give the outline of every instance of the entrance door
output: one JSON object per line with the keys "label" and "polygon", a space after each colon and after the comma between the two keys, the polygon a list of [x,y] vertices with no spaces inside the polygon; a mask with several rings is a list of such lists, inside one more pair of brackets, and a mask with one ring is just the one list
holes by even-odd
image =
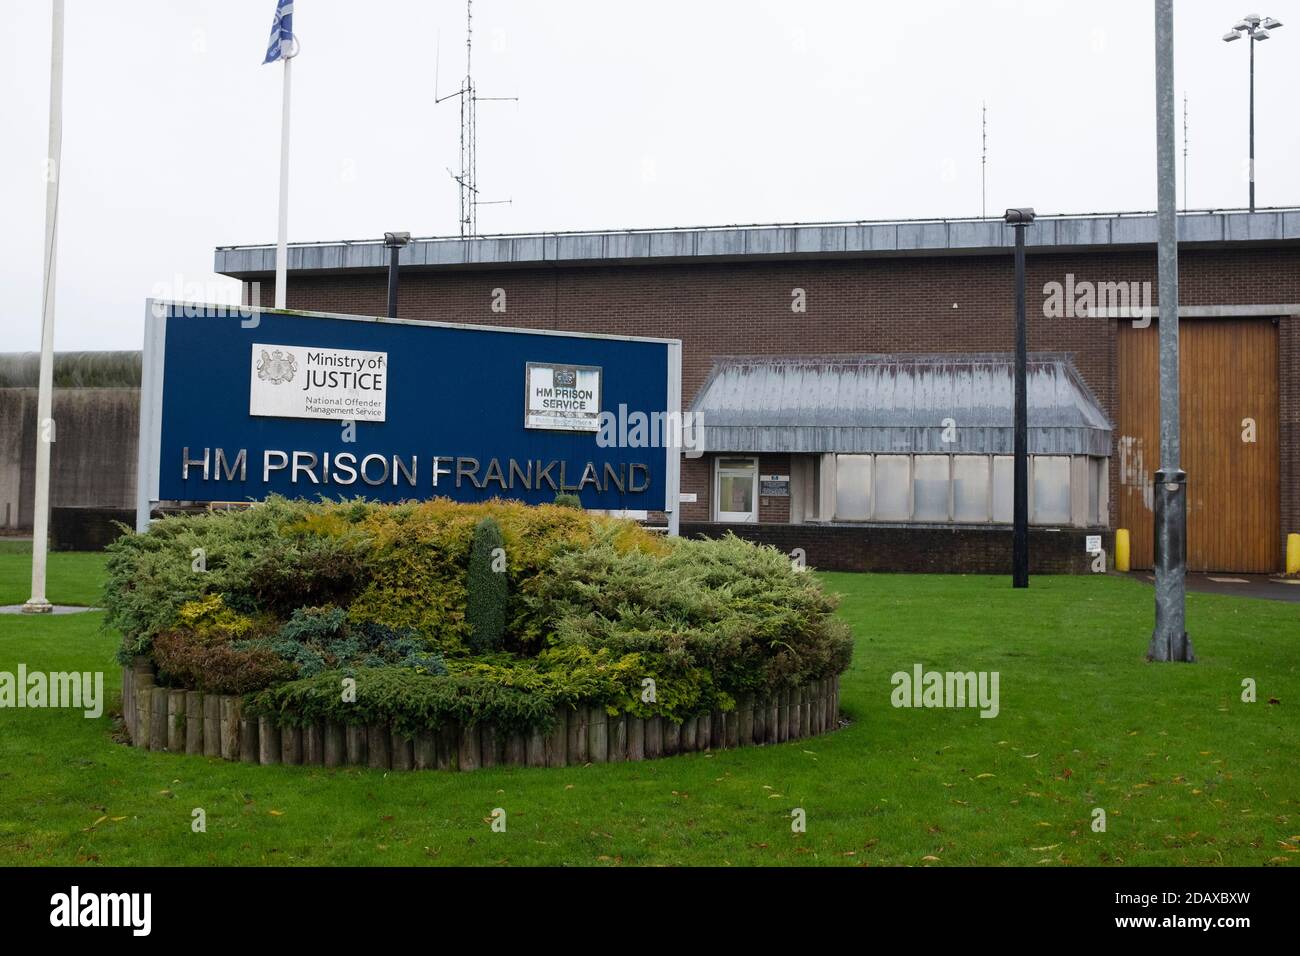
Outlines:
{"label": "entrance door", "polygon": [[[1180,371],[1181,466],[1187,472],[1188,568],[1194,571],[1273,572],[1279,570],[1281,556],[1278,367],[1278,331],[1270,319],[1188,319],[1180,322]],[[1119,419],[1115,451],[1119,475],[1118,526],[1130,529],[1133,568],[1150,568],[1153,564],[1152,480],[1159,462],[1158,323],[1141,330],[1121,321],[1119,343]]]}
{"label": "entrance door", "polygon": [[718,458],[716,462],[714,496],[716,521],[757,523],[757,500],[758,462],[756,458]]}

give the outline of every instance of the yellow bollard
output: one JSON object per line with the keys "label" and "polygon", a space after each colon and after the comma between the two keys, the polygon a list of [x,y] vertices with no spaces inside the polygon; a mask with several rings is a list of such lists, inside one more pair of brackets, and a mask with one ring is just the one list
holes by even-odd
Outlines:
{"label": "yellow bollard", "polygon": [[1292,533],[1287,535],[1285,566],[1287,574],[1300,574],[1300,534]]}
{"label": "yellow bollard", "polygon": [[1115,569],[1120,572],[1128,572],[1130,568],[1130,538],[1128,529],[1120,529],[1115,532]]}

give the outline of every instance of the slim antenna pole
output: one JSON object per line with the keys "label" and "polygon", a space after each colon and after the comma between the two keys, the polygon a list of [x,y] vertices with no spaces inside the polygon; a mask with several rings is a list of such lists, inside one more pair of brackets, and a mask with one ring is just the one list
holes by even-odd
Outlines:
{"label": "slim antenna pole", "polygon": [[1184,92],[1183,105],[1183,189],[1184,195],[1183,208],[1185,213],[1189,208],[1188,201],[1188,101],[1187,94]]}
{"label": "slim antenna pole", "polygon": [[517,100],[517,97],[478,97],[472,77],[472,0],[467,0],[466,73],[460,89],[445,97],[437,97],[437,81],[435,68],[435,104],[454,97],[460,97],[461,126],[460,133],[460,173],[449,172],[459,189],[459,225],[461,238],[473,238],[477,233],[477,206],[487,204],[508,204],[511,200],[488,202],[478,200],[476,106],[479,100]]}
{"label": "slim antenna pole", "polygon": [[981,218],[986,218],[986,175],[987,153],[987,122],[986,117],[987,113],[986,104],[982,102],[982,145],[981,168]]}

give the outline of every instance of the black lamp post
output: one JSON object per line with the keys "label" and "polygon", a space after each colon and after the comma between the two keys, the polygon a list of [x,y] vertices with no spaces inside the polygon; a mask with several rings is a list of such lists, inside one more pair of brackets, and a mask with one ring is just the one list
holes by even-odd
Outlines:
{"label": "black lamp post", "polygon": [[400,250],[409,243],[411,238],[409,232],[385,232],[384,237],[384,246],[390,250],[390,258],[388,276],[388,292],[387,315],[391,318],[397,318],[398,284],[398,263]]}
{"label": "black lamp post", "polygon": [[1015,322],[1016,340],[1014,394],[1014,452],[1013,471],[1014,479],[1013,524],[1013,588],[1027,588],[1029,583],[1027,416],[1027,387],[1026,383],[1027,339],[1025,276],[1025,228],[1034,221],[1035,213],[1032,208],[1011,208],[1006,210],[1004,217],[1006,223],[1015,228],[1015,303],[1016,311]]}
{"label": "black lamp post", "polygon": [[1250,40],[1249,73],[1249,210],[1253,213],[1255,209],[1254,94],[1254,73],[1255,43],[1271,38],[1270,31],[1282,27],[1282,22],[1270,17],[1262,18],[1255,14],[1250,14],[1237,22],[1222,38],[1224,42],[1231,42],[1246,36]]}

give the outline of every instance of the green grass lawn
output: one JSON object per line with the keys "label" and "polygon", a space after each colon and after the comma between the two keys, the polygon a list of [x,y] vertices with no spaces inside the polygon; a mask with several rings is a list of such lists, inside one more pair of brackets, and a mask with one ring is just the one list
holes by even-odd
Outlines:
{"label": "green grass lawn", "polygon": [[[134,750],[113,742],[113,721],[69,711],[0,711],[0,865],[31,864],[718,864],[1294,865],[1300,853],[1300,718],[1300,605],[1190,594],[1188,623],[1201,664],[1149,665],[1143,659],[1152,621],[1152,590],[1116,577],[1039,577],[1028,591],[1012,591],[1005,577],[826,574],[826,585],[845,596],[841,612],[857,633],[856,661],[842,683],[842,706],[852,725],[828,736],[782,745],[627,764],[558,769],[497,769],[464,774],[254,766]],[[110,663],[117,637],[101,631],[101,613],[55,618],[0,617],[0,670],[104,669],[113,695],[121,675]],[[1000,715],[982,720],[976,710],[894,709],[889,676],[920,662],[928,669],[1000,672]],[[51,600],[93,603],[101,559],[91,555],[53,554]],[[27,561],[20,553],[0,551],[0,604],[26,599]],[[487,820],[497,806],[507,811],[507,832],[492,833]],[[1241,681],[1257,681],[1259,703],[1241,703]],[[807,833],[791,833],[791,809],[807,811]],[[206,810],[207,833],[190,832],[193,809]],[[1089,827],[1096,806],[1108,813],[1106,833]]]}
{"label": "green grass lawn", "polygon": [[[99,553],[71,552],[57,552],[51,555],[47,572],[47,599],[54,603],[87,606],[96,606],[100,601],[106,555]],[[31,543],[0,539],[0,605],[25,603],[31,595]]]}

